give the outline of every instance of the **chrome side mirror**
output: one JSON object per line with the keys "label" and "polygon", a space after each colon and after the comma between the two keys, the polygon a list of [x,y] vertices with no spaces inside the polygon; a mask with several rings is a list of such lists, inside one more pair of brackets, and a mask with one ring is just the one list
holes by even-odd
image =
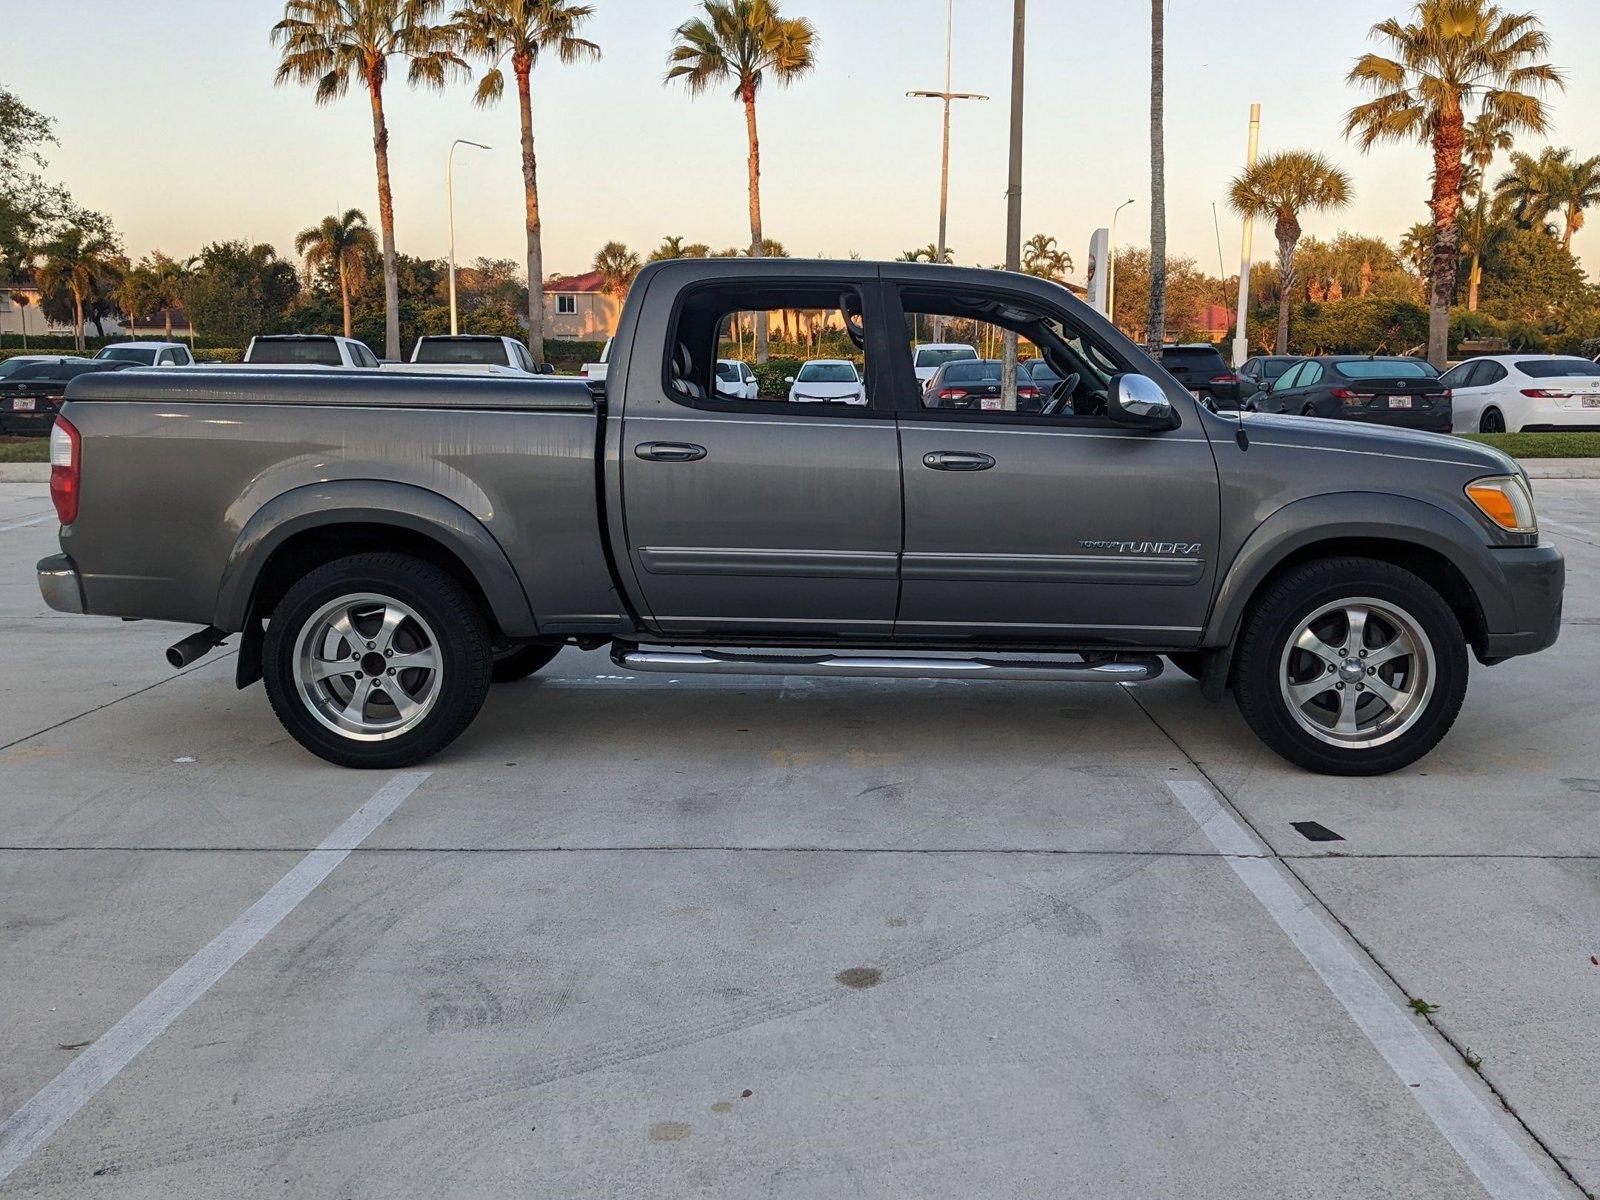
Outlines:
{"label": "chrome side mirror", "polygon": [[1144,375],[1130,372],[1116,376],[1109,393],[1108,416],[1117,423],[1152,430],[1167,430],[1176,426],[1174,409],[1164,390],[1154,379]]}

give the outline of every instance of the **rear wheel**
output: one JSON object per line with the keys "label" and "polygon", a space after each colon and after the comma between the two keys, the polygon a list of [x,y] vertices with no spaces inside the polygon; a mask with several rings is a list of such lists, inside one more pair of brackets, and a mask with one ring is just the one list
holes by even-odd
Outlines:
{"label": "rear wheel", "polygon": [[542,669],[559,653],[561,647],[530,643],[495,652],[493,656],[492,679],[495,683],[512,682],[522,679]]}
{"label": "rear wheel", "polygon": [[310,572],[288,591],[271,615],[263,648],[263,679],[272,708],[288,732],[313,753],[336,765],[365,768],[397,768],[427,759],[453,742],[476,716],[488,692],[492,661],[485,617],[459,582],[437,567],[404,555],[379,553],[346,557]]}
{"label": "rear wheel", "polygon": [[1354,557],[1323,560],[1291,570],[1254,604],[1242,629],[1236,660],[1235,694],[1246,721],[1271,749],[1295,764],[1328,775],[1373,775],[1398,770],[1427,754],[1450,729],[1463,703],[1468,675],[1465,641],[1457,618],[1436,590],[1413,573],[1381,561]]}
{"label": "rear wheel", "polygon": [[1491,407],[1485,409],[1479,419],[1479,433],[1501,433],[1507,431],[1503,415],[1498,409]]}

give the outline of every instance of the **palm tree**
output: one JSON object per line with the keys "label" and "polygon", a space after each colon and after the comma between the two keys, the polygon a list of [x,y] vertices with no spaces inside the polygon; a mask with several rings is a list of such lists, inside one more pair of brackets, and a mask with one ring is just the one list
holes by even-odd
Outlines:
{"label": "palm tree", "polygon": [[1025,273],[1056,282],[1074,267],[1070,253],[1060,249],[1056,238],[1039,233],[1032,236],[1023,247],[1022,262]]}
{"label": "palm tree", "polygon": [[342,304],[344,337],[353,337],[351,299],[354,286],[364,278],[367,265],[379,256],[378,243],[362,212],[353,208],[340,215],[327,216],[317,225],[303,230],[295,239],[295,251],[304,257],[308,273],[330,267],[337,272]]}
{"label": "palm tree", "polygon": [[1305,211],[1332,211],[1349,205],[1351,194],[1349,177],[1320,154],[1309,151],[1287,151],[1263,156],[1230,184],[1230,204],[1244,218],[1273,218],[1278,246],[1279,290],[1278,324],[1275,354],[1287,354],[1290,303],[1295,283],[1294,251],[1303,231],[1298,216]]}
{"label": "palm tree", "polygon": [[1521,228],[1537,228],[1560,206],[1559,159],[1570,152],[1546,148],[1536,157],[1521,151],[1511,155],[1510,168],[1494,185],[1494,196],[1514,222]]}
{"label": "palm tree", "polygon": [[115,246],[106,236],[73,226],[65,229],[43,250],[43,260],[35,279],[44,294],[67,292],[73,303],[75,348],[81,351],[84,347],[85,304],[98,297],[103,282],[120,277]]}
{"label": "palm tree", "polygon": [[481,107],[497,102],[504,92],[504,75],[501,64],[508,60],[516,80],[520,117],[528,282],[528,345],[535,361],[544,361],[544,305],[542,234],[530,86],[531,74],[542,53],[551,52],[565,65],[601,57],[597,44],[578,36],[578,31],[594,12],[594,6],[563,0],[467,0],[454,13],[454,24],[463,51],[490,64],[478,86],[475,99]]}
{"label": "palm tree", "polygon": [[[815,66],[816,31],[806,19],[781,17],[775,0],[701,0],[704,15],[685,22],[676,31],[664,82],[682,81],[690,97],[698,97],[716,84],[733,82],[733,94],[744,106],[748,144],[748,178],[751,257],[763,257],[763,239],[760,191],[761,160],[755,99],[764,81],[770,78],[781,86],[790,84]],[[768,360],[768,336],[764,321],[756,324],[756,360],[760,364]]]}
{"label": "palm tree", "polygon": [[609,241],[597,251],[592,268],[601,275],[604,281],[604,291],[620,304],[625,298],[642,265],[639,255],[619,241]]}
{"label": "palm tree", "polygon": [[1165,337],[1166,311],[1166,227],[1164,170],[1164,7],[1167,0],[1151,0],[1150,170],[1151,174],[1151,214],[1149,298],[1146,332],[1147,343],[1158,356]]}
{"label": "palm tree", "polygon": [[280,86],[291,81],[315,86],[316,104],[326,104],[345,95],[353,75],[368,91],[373,125],[385,292],[385,357],[400,358],[399,295],[389,163],[389,137],[383,95],[391,57],[408,62],[408,82],[441,89],[450,73],[467,71],[466,64],[451,50],[452,29],[432,23],[442,9],[442,0],[286,0],[283,19],[273,27],[272,37],[283,53],[274,81]]}
{"label": "palm tree", "polygon": [[685,257],[685,239],[680,236],[666,236],[658,247],[652,251],[649,257],[649,262],[665,261]]}
{"label": "palm tree", "polygon": [[145,262],[127,272],[116,289],[114,296],[116,304],[128,319],[130,334],[137,340],[137,321],[157,310],[161,305],[159,294],[160,288],[154,271]]}
{"label": "palm tree", "polygon": [[1395,57],[1369,53],[1357,60],[1347,81],[1375,92],[1375,98],[1349,110],[1344,129],[1365,151],[1381,141],[1413,141],[1431,146],[1434,164],[1430,205],[1435,229],[1431,275],[1428,358],[1440,370],[1447,361],[1449,312],[1458,269],[1463,163],[1469,109],[1491,114],[1507,133],[1545,131],[1548,113],[1541,97],[1548,88],[1562,86],[1561,73],[1542,60],[1549,42],[1535,14],[1509,14],[1488,0],[1419,0],[1407,25],[1392,17],[1371,27],[1372,36],[1387,42]]}
{"label": "palm tree", "polygon": [[1482,253],[1490,220],[1488,209],[1488,173],[1497,152],[1510,149],[1513,144],[1512,134],[1495,112],[1485,110],[1465,130],[1464,156],[1471,177],[1463,176],[1463,190],[1475,196],[1475,207],[1470,219],[1467,244],[1473,254],[1469,274],[1468,310],[1476,312],[1482,276]]}
{"label": "palm tree", "polygon": [[1417,278],[1418,287],[1425,293],[1433,257],[1434,225],[1430,222],[1416,222],[1401,237],[1398,244],[1398,252],[1402,261]]}
{"label": "palm tree", "polygon": [[942,259],[936,243],[929,242],[926,246],[903,252],[898,261],[909,262],[943,263],[950,264],[954,262],[954,250],[947,246],[944,251]]}

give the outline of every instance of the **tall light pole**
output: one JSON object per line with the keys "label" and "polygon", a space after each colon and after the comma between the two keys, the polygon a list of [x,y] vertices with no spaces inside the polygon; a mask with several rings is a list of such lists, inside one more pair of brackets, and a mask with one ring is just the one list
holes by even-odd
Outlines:
{"label": "tall light pole", "polygon": [[[1236,333],[1232,348],[1233,366],[1237,369],[1249,358],[1249,342],[1247,332],[1247,323],[1253,244],[1254,218],[1247,214],[1244,218],[1241,245],[1241,265],[1237,300]],[[1257,162],[1261,107],[1259,103],[1251,104],[1246,167],[1248,172]]]}
{"label": "tall light pole", "polygon": [[453,156],[457,146],[464,145],[488,151],[492,147],[464,139],[457,139],[451,144],[447,157],[447,211],[448,233],[450,330],[452,336],[459,334],[456,283],[455,234],[453,196]]}
{"label": "tall light pole", "polygon": [[919,90],[908,92],[907,97],[939,99],[943,104],[943,137],[938,236],[936,246],[938,262],[943,263],[946,256],[951,123],[951,107],[953,102],[959,100],[983,101],[989,99],[988,95],[973,93],[955,93],[952,89],[953,41],[953,12],[954,0],[947,0],[947,46],[945,87],[943,91]]}
{"label": "tall light pole", "polygon": [[[1014,273],[1021,270],[1023,160],[1023,140],[1026,0],[1014,0],[1012,47],[1009,154],[1007,200],[1006,269]],[[1018,334],[1008,329],[1003,340],[1002,407],[1014,411],[1017,405]]]}
{"label": "tall light pole", "polygon": [[1115,235],[1118,217],[1122,209],[1134,203],[1134,199],[1130,198],[1114,208],[1109,228],[1106,306],[1106,316],[1115,327],[1115,313],[1114,306],[1116,271],[1116,256],[1117,252]]}

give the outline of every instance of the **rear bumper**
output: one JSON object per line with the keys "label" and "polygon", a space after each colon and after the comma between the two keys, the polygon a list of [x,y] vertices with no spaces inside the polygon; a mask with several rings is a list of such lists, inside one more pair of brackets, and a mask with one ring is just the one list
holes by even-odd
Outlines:
{"label": "rear bumper", "polygon": [[1492,553],[1513,602],[1516,628],[1510,631],[1488,631],[1478,657],[1488,665],[1510,657],[1534,653],[1552,646],[1559,636],[1564,592],[1564,558],[1554,545],[1542,544],[1537,547],[1498,549]]}
{"label": "rear bumper", "polygon": [[49,408],[36,412],[24,412],[0,411],[0,433],[9,436],[30,436],[45,437],[49,436],[57,415],[57,409]]}
{"label": "rear bumper", "polygon": [[86,606],[80,574],[73,560],[67,554],[55,554],[40,560],[36,566],[37,578],[41,594],[50,608],[56,611],[77,614],[86,613]]}
{"label": "rear bumper", "polygon": [[1448,433],[1452,432],[1452,412],[1447,408],[1422,412],[1399,410],[1378,410],[1369,412],[1358,409],[1342,411],[1339,416],[1343,419],[1364,423],[1432,432]]}

